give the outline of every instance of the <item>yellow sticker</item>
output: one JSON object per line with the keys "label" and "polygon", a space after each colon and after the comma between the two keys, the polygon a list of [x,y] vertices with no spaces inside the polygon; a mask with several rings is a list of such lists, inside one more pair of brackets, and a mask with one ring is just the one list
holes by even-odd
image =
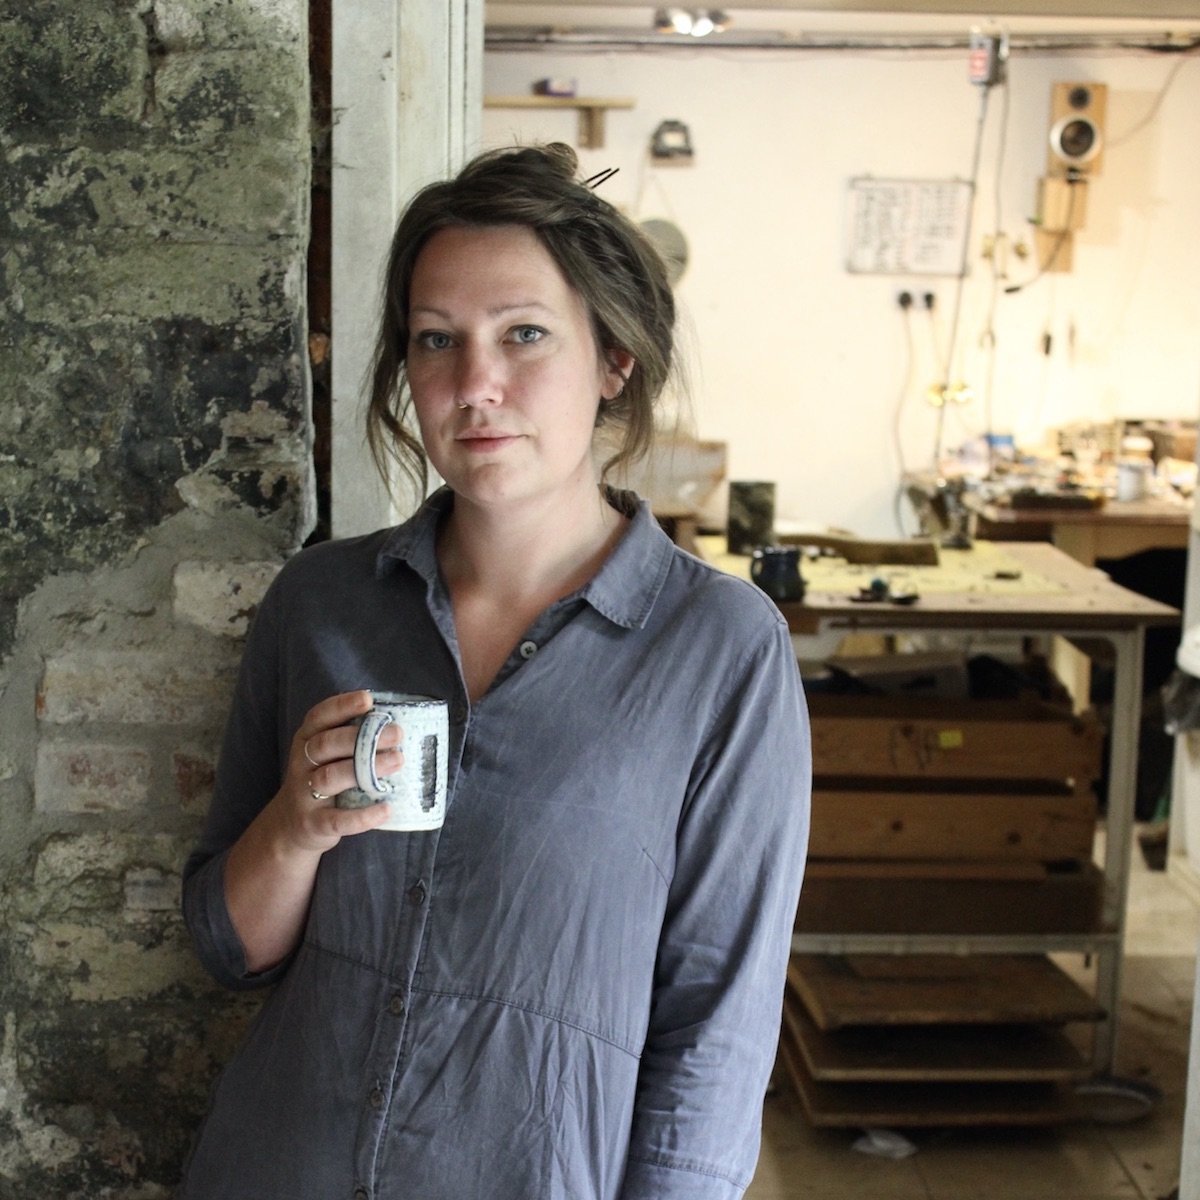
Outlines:
{"label": "yellow sticker", "polygon": [[962,730],[943,730],[938,732],[938,743],[939,749],[946,750],[958,749],[962,748],[964,741]]}

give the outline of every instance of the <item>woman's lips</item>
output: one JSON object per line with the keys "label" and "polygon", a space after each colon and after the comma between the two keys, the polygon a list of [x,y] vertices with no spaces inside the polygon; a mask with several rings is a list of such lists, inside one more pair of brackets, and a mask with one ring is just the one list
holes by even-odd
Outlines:
{"label": "woman's lips", "polygon": [[517,440],[517,436],[497,431],[470,431],[458,436],[457,441],[469,452],[481,453],[497,449]]}

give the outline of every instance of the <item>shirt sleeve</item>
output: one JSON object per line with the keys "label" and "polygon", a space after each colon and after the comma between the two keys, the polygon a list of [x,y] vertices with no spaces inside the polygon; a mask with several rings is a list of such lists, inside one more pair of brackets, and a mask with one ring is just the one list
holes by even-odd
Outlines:
{"label": "shirt sleeve", "polygon": [[759,1149],[764,1091],[776,1056],[785,976],[808,839],[811,781],[809,729],[797,663],[786,627],[781,621],[730,670],[731,684],[709,730],[693,772],[677,838],[677,857],[658,952],[648,1034],[641,1061],[630,1147],[620,1200],[737,1200],[753,1176]]}
{"label": "shirt sleeve", "polygon": [[231,989],[246,989],[270,984],[286,971],[287,961],[258,974],[247,973],[243,946],[231,921],[225,899],[224,872],[228,851],[278,789],[281,781],[278,726],[279,682],[278,621],[276,613],[278,580],[261,603],[248,637],[219,757],[213,798],[202,833],[183,869],[182,912],[199,961],[217,982]]}

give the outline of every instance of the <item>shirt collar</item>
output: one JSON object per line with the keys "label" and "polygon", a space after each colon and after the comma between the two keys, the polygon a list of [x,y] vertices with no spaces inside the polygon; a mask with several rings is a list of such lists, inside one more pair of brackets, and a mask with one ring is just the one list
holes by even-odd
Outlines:
{"label": "shirt collar", "polygon": [[[631,520],[625,534],[599,571],[576,595],[613,623],[630,629],[644,626],[665,581],[675,548],[655,519],[647,502],[631,491],[606,489],[609,502]],[[435,551],[437,524],[453,503],[453,493],[445,486],[432,494],[409,520],[389,532],[376,559],[376,576],[384,577],[404,562],[430,585],[439,577]]]}

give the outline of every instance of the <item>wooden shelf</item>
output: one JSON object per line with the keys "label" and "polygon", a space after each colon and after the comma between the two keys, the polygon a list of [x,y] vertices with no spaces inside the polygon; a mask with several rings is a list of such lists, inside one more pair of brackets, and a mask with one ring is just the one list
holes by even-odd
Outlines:
{"label": "wooden shelf", "polygon": [[821,1083],[1048,1083],[1074,1082],[1088,1078],[1090,1065],[1062,1028],[1038,1024],[983,1026],[864,1026],[827,1033],[820,1030],[804,1006],[792,993],[786,994],[783,1018],[810,1078]]}
{"label": "wooden shelf", "polygon": [[802,1001],[818,1028],[825,1032],[849,1027],[898,1025],[1056,1023],[1101,1020],[1105,1010],[1046,956],[840,956],[792,954],[787,970],[788,992]]}
{"label": "wooden shelf", "polygon": [[579,116],[578,144],[584,148],[602,148],[605,140],[605,116],[609,109],[632,109],[635,103],[633,98],[571,97],[531,95],[485,97],[484,108],[530,109],[534,108],[553,109],[577,109]]}

